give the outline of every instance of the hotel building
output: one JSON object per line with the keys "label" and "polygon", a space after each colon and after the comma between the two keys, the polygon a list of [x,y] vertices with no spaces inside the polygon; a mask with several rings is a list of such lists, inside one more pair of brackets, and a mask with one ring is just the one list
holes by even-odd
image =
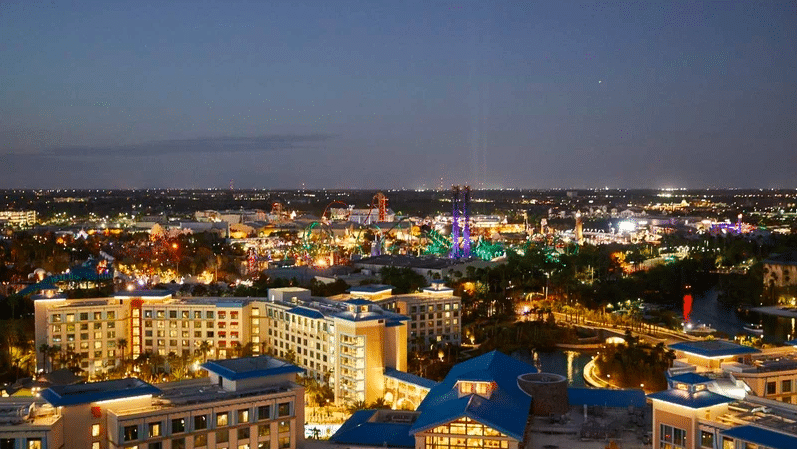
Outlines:
{"label": "hotel building", "polygon": [[265,356],[206,362],[203,366],[211,375],[205,378],[153,385],[134,378],[54,387],[43,390],[39,398],[0,398],[0,447],[11,449],[131,449],[188,449],[192,448],[293,449],[301,446],[303,440],[304,408],[304,389],[295,383],[297,373],[303,371],[299,367]]}
{"label": "hotel building", "polygon": [[[320,379],[330,374],[329,382],[339,402],[365,401],[370,402],[385,396],[385,370],[405,372],[407,364],[407,317],[386,309],[368,299],[354,298],[342,301],[311,297],[309,290],[290,287],[269,289],[268,298],[173,298],[169,293],[157,291],[121,292],[110,298],[79,300],[57,298],[37,299],[34,303],[38,367],[53,367],[49,355],[39,350],[42,343],[57,348],[60,354],[77,354],[81,367],[90,375],[97,375],[115,366],[122,357],[133,359],[144,353],[193,357],[225,358],[240,355],[240,349],[248,345],[253,355],[268,353],[291,361],[305,369],[307,375]],[[450,300],[445,303],[452,307],[455,303]]]}
{"label": "hotel building", "polygon": [[797,447],[797,406],[746,394],[744,384],[727,379],[716,380],[694,373],[687,373],[669,378],[670,389],[648,395],[653,409],[653,447],[672,449],[789,449]]}

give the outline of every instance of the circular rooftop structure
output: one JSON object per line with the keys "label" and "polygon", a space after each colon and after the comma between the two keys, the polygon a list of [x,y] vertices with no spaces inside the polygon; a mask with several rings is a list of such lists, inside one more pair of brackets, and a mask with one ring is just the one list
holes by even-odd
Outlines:
{"label": "circular rooftop structure", "polygon": [[568,385],[567,378],[561,375],[552,373],[539,372],[537,373],[528,373],[518,376],[517,380],[519,388],[532,398],[532,413],[536,416],[548,416],[552,414],[566,414],[569,408],[567,389]]}

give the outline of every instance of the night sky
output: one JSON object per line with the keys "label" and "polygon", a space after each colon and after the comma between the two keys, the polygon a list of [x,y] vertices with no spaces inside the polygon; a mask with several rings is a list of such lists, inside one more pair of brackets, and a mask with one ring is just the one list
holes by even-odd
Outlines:
{"label": "night sky", "polygon": [[227,188],[233,179],[236,188],[432,188],[466,182],[477,188],[694,187],[797,187],[797,1],[579,3],[568,1],[399,1],[235,2],[51,1],[0,2],[0,188]]}

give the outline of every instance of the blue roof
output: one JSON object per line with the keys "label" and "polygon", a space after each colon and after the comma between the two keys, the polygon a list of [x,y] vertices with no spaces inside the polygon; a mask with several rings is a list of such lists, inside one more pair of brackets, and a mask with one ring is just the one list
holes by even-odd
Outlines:
{"label": "blue roof", "polygon": [[709,378],[695,373],[690,372],[670,377],[670,381],[684,383],[693,385],[713,381]]}
{"label": "blue roof", "polygon": [[278,375],[289,373],[304,373],[304,369],[290,363],[286,362],[265,355],[261,356],[209,361],[201,365],[208,371],[230,380],[239,380],[251,378]]}
{"label": "blue roof", "polygon": [[726,340],[699,340],[701,341],[682,342],[669,345],[669,349],[677,350],[708,358],[717,357],[723,357],[746,354],[757,353],[761,350],[747,346],[740,345]]}
{"label": "blue roof", "polygon": [[290,313],[306,317],[315,319],[319,319],[324,318],[324,315],[318,311],[303,307],[298,306],[288,310],[287,313]]}
{"label": "blue roof", "polygon": [[686,391],[674,389],[672,389],[649,394],[647,398],[658,400],[694,409],[698,409],[735,401],[735,399],[718,394],[705,390],[691,393]]}
{"label": "blue roof", "polygon": [[145,395],[157,395],[162,392],[152,385],[136,378],[121,379],[99,382],[75,384],[49,387],[41,392],[41,397],[54,406],[65,406],[128,398]]}
{"label": "blue roof", "polygon": [[391,368],[386,368],[384,373],[386,377],[390,377],[406,383],[414,384],[423,388],[431,389],[438,384],[438,382],[405,372],[401,371]]}
{"label": "blue roof", "polygon": [[375,410],[362,410],[356,412],[330,437],[329,441],[336,444],[407,448],[415,448],[415,438],[409,433],[412,423],[395,423],[373,422],[368,421],[379,411]]}
{"label": "blue roof", "polygon": [[797,436],[786,434],[763,428],[751,425],[746,425],[729,429],[721,432],[722,435],[742,440],[775,449],[792,449],[797,448]]}
{"label": "blue roof", "polygon": [[344,302],[348,304],[357,305],[366,305],[373,304],[373,302],[365,299],[359,298],[354,298],[344,301]]}
{"label": "blue roof", "polygon": [[796,346],[797,346],[797,339],[793,339],[795,340],[791,340],[784,342],[785,345]]}
{"label": "blue roof", "polygon": [[[517,440],[522,441],[532,398],[520,389],[517,382],[518,376],[529,373],[536,373],[537,369],[532,366],[497,351],[493,351],[460,363],[452,367],[445,379],[432,388],[416,410],[422,412],[411,428],[412,434],[464,417],[468,417],[503,433]],[[464,379],[469,379],[495,382],[497,387],[488,399],[476,394],[459,395],[456,383]]]}
{"label": "blue roof", "polygon": [[390,285],[382,284],[368,284],[366,285],[354,286],[347,290],[351,293],[360,293],[373,294],[383,292],[387,290],[392,290],[394,287]]}
{"label": "blue roof", "polygon": [[643,408],[647,405],[646,398],[644,391],[638,389],[616,390],[589,388],[584,388],[570,387],[568,390],[568,401],[570,405],[581,406],[585,405],[592,406],[601,406],[613,408],[624,408],[629,406],[633,406],[639,408]]}

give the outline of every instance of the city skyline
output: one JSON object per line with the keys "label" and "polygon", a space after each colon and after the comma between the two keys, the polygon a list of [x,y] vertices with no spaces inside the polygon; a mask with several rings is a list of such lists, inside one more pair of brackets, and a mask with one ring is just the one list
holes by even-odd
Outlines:
{"label": "city skyline", "polygon": [[236,188],[444,188],[457,183],[482,188],[648,188],[685,187],[794,188],[793,172],[797,165],[797,87],[790,81],[797,78],[796,10],[793,3],[753,5],[745,3],[541,4],[506,2],[486,4],[416,2],[393,4],[303,2],[286,5],[227,3],[109,5],[95,1],[73,6],[4,3],[0,26],[3,88],[0,92],[0,180],[0,188],[227,188],[232,180]]}

